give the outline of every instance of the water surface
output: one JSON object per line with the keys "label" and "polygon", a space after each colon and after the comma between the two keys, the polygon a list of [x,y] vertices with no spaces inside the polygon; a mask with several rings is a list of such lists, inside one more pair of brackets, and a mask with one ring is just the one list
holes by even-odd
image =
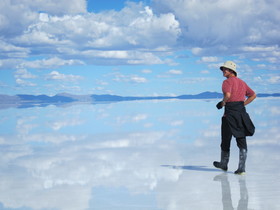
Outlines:
{"label": "water surface", "polygon": [[256,126],[256,134],[248,139],[248,150],[247,171],[246,176],[238,176],[233,174],[238,164],[238,150],[233,138],[228,174],[212,167],[212,162],[220,158],[220,119],[223,111],[215,109],[216,100],[179,100],[137,101],[100,104],[79,104],[63,107],[49,106],[17,109],[13,108],[0,110],[0,149],[1,153],[0,164],[0,209],[35,210],[132,210],[136,209],[151,210],[220,209],[280,209],[280,170],[278,166],[280,159],[279,110],[280,98],[258,98],[246,108]]}

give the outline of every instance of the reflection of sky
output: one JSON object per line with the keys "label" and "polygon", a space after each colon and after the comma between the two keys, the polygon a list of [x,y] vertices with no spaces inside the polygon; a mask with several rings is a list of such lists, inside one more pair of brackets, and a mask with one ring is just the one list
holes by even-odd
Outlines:
{"label": "reflection of sky", "polygon": [[[220,130],[220,119],[222,112],[215,109],[216,101],[184,100],[140,101],[93,105],[84,104],[67,107],[60,107],[50,106],[42,108],[14,109],[0,110],[0,135],[1,166],[0,175],[0,208],[7,209],[15,208],[24,210],[28,209],[57,209],[61,210],[98,209],[163,209],[170,210],[193,209],[223,209],[223,205],[237,207],[241,197],[245,199],[247,194],[248,209],[279,209],[279,180],[280,171],[276,166],[279,162],[280,137],[278,133],[279,121],[279,99],[258,99],[247,108],[256,126],[256,136],[248,138],[249,149],[246,176],[241,178],[232,174],[238,163],[238,152],[234,141],[232,141],[232,151],[228,175],[218,176],[222,173],[212,168],[212,161],[219,158]],[[226,195],[227,203],[223,202],[222,196]]]}

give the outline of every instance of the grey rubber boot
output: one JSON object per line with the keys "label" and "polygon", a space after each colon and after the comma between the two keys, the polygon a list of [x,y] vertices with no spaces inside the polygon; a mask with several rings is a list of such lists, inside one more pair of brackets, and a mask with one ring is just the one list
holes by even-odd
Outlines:
{"label": "grey rubber boot", "polygon": [[223,170],[226,171],[228,170],[228,165],[227,167],[229,160],[230,152],[226,152],[222,150],[221,151],[221,160],[220,162],[216,161],[213,162],[213,164],[215,167]]}
{"label": "grey rubber boot", "polygon": [[245,166],[247,155],[247,150],[243,149],[240,149],[239,154],[239,162],[238,169],[233,173],[238,174],[240,175],[245,174]]}

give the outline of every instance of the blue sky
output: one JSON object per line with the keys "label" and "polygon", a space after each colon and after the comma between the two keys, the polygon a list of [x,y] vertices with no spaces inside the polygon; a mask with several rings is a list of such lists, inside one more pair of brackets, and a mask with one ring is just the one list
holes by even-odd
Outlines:
{"label": "blue sky", "polygon": [[171,95],[194,94],[206,91],[214,91],[221,92],[221,84],[224,79],[218,67],[226,60],[233,60],[238,64],[239,77],[243,79],[258,93],[266,93],[279,92],[280,74],[279,69],[280,18],[279,14],[280,2],[276,0],[257,0],[252,4],[252,0],[215,0],[211,1],[205,0],[196,1],[182,0],[146,0],[142,1],[104,0],[44,0],[3,0],[0,4],[0,94],[43,94],[52,95],[63,92],[75,94],[109,94],[143,96],[152,95]]}

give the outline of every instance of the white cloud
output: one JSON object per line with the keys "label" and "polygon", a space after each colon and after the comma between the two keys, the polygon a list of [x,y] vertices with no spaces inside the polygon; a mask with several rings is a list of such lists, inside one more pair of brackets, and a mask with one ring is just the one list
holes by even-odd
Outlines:
{"label": "white cloud", "polygon": [[212,64],[208,64],[207,67],[211,69],[219,69],[222,64],[223,63],[210,63]]}
{"label": "white cloud", "polygon": [[56,121],[49,123],[49,125],[53,130],[57,131],[61,129],[61,128],[80,125],[84,123],[84,121],[75,119],[68,119],[66,120]]}
{"label": "white cloud", "polygon": [[[0,42],[0,69],[53,69],[69,65],[153,65],[158,64],[175,65],[182,61],[182,57],[175,57],[178,51],[198,56],[199,66],[209,64],[208,68],[218,67],[218,62],[222,61],[222,56],[233,56],[241,62],[252,60],[258,63],[264,63],[270,68],[265,70],[279,70],[280,43],[279,34],[280,29],[279,4],[277,0],[259,0],[253,4],[251,0],[230,0],[226,2],[221,0],[214,0],[210,1],[204,0],[197,1],[181,0],[153,0],[149,7],[142,3],[128,2],[123,9],[119,11],[110,10],[97,13],[86,12],[86,0],[62,0],[58,2],[54,0],[4,0],[0,6],[0,31],[1,35]],[[124,77],[119,77],[115,80],[137,83],[147,83],[147,78],[135,75]],[[161,77],[169,77],[173,74],[182,74],[177,70],[166,74]],[[19,77],[18,84],[33,85]],[[249,68],[243,69],[242,76],[249,72]],[[277,84],[277,79],[271,78],[270,83]],[[196,72],[205,73],[209,73],[201,70]],[[150,73],[148,70],[140,73]],[[62,79],[61,75],[56,77]]]}
{"label": "white cloud", "polygon": [[182,70],[181,70],[171,69],[173,70],[169,70],[168,73],[169,74],[179,75],[183,73]]}
{"label": "white cloud", "polygon": [[[250,0],[232,0],[228,1],[216,0],[211,1],[203,0],[199,1],[177,0],[153,0],[153,8],[156,13],[165,13],[172,12],[176,17],[180,24],[182,31],[182,44],[191,48],[194,54],[207,56],[215,54],[215,53],[225,55],[241,54],[246,56],[251,59],[258,57],[264,59],[270,55],[263,56],[259,50],[270,50],[277,53],[280,51],[278,46],[279,42],[280,20],[279,11],[280,3],[276,0],[269,1],[267,0],[260,0],[254,3]],[[250,50],[247,54],[243,49]],[[271,57],[276,58],[276,56]]]}
{"label": "white cloud", "polygon": [[201,83],[199,84],[204,83],[208,81],[212,79],[211,78],[205,77],[194,77],[190,78],[185,78],[180,81],[180,83],[185,84],[192,84]]}
{"label": "white cloud", "polygon": [[47,68],[56,68],[61,66],[70,65],[79,65],[83,64],[83,62],[76,60],[71,59],[69,60],[64,60],[60,58],[56,57],[53,57],[49,59],[36,60],[34,61],[26,61],[22,62],[19,66],[21,67],[30,68],[38,69]]}
{"label": "white cloud", "polygon": [[140,83],[145,83],[149,81],[144,77],[141,77],[137,75],[127,75],[119,74],[120,73],[116,74],[114,79],[112,80],[119,82],[125,82]]}
{"label": "white cloud", "polygon": [[9,37],[19,35],[30,25],[37,21],[39,16],[37,11],[43,11],[51,15],[56,15],[75,14],[82,13],[86,12],[86,0],[62,0],[58,1],[52,0],[46,0],[43,2],[40,0],[5,0],[1,1],[0,8],[0,32],[2,37],[11,38]]}
{"label": "white cloud", "polygon": [[148,74],[152,73],[152,70],[148,69],[144,69],[143,68],[142,73]]}
{"label": "white cloud", "polygon": [[209,74],[211,72],[207,70],[203,70],[199,73],[204,74]]}
{"label": "white cloud", "polygon": [[209,63],[214,62],[218,62],[219,60],[219,58],[214,56],[205,56],[201,57],[201,58],[199,62],[207,63],[211,62]]}
{"label": "white cloud", "polygon": [[36,84],[19,78],[16,79],[16,84],[20,86],[27,87],[29,86],[30,87],[38,86]]}
{"label": "white cloud", "polygon": [[267,46],[269,47],[265,46],[246,46],[242,48],[244,51],[251,52],[269,52],[274,51],[278,49],[278,46]]}
{"label": "white cloud", "polygon": [[[29,0],[20,1],[16,0],[17,5],[7,0],[0,6],[1,18],[0,31],[4,38],[0,44],[11,51],[7,56],[11,58],[22,56],[27,57],[31,47],[36,55],[46,54],[52,56],[74,60],[78,57],[85,62],[103,64],[154,64],[167,63],[171,65],[172,61],[167,62],[161,59],[162,53],[177,49],[178,44],[187,49],[191,49],[194,55],[206,55],[201,58],[201,62],[215,62],[219,59],[211,54],[217,53],[225,55],[244,54],[251,59],[258,59],[277,64],[280,51],[278,46],[280,28],[278,12],[279,4],[274,0],[269,2],[262,0],[252,4],[250,0],[243,1],[239,0],[225,2],[221,0],[192,2],[185,0],[154,0],[151,8],[140,3],[128,3],[125,8],[119,11],[112,10],[95,14],[86,12],[86,0],[73,1],[60,1],[48,0],[42,5],[40,0],[33,1]],[[61,65],[69,65],[65,63]]]}
{"label": "white cloud", "polygon": [[[2,40],[0,40],[0,56],[3,58],[7,58],[11,57],[16,58],[24,58],[28,56],[28,54],[30,51],[29,49],[22,47],[15,46],[14,44],[8,43]],[[0,21],[1,23],[1,18]]]}
{"label": "white cloud", "polygon": [[148,114],[137,114],[137,115],[133,117],[133,121],[136,122],[144,120],[146,120],[148,116],[146,115]]}
{"label": "white cloud", "polygon": [[[41,5],[39,0],[33,1],[29,0],[17,1],[18,6],[13,5],[9,0],[0,8],[0,11],[6,11],[1,16],[3,20],[7,20],[5,25],[2,26],[2,36],[7,39],[1,44],[15,48],[14,51],[20,51],[25,53],[24,56],[28,56],[29,49],[32,49],[32,55],[47,55],[50,57],[58,57],[65,59],[75,60],[77,57],[86,62],[113,64],[119,63],[130,64],[149,64],[164,63],[157,54],[158,52],[163,53],[170,50],[176,43],[181,31],[179,24],[174,15],[170,13],[155,15],[150,7],[143,7],[143,4],[130,3],[122,10],[117,12],[112,10],[97,14],[85,12],[85,0],[67,2],[50,0]],[[15,27],[18,23],[21,20],[22,27]],[[11,15],[12,12],[21,16]],[[44,12],[38,13],[38,8]],[[9,58],[15,57],[12,53]],[[20,8],[24,12],[19,12]],[[17,28],[17,31],[11,31]],[[69,65],[65,63],[62,65]]]}
{"label": "white cloud", "polygon": [[37,76],[32,74],[28,71],[25,69],[20,69],[16,71],[15,74],[15,78],[28,79],[32,79],[37,78]]}
{"label": "white cloud", "polygon": [[131,77],[131,81],[138,83],[146,83],[147,81],[147,79],[143,77],[140,77],[136,75],[135,75]]}
{"label": "white cloud", "polygon": [[173,126],[181,126],[185,123],[184,122],[183,120],[176,120],[178,121],[173,121],[170,123],[172,127]]}
{"label": "white cloud", "polygon": [[78,75],[71,75],[71,74],[69,75],[63,74],[56,71],[53,71],[45,77],[47,78],[45,79],[50,80],[59,80],[69,82],[75,82],[75,81],[83,79],[84,78]]}
{"label": "white cloud", "polygon": [[203,49],[199,47],[193,47],[191,50],[191,51],[194,55],[198,55],[202,53]]}
{"label": "white cloud", "polygon": [[182,75],[183,73],[183,71],[182,70],[172,69],[162,74],[157,75],[158,78],[169,78],[173,76],[171,75]]}

